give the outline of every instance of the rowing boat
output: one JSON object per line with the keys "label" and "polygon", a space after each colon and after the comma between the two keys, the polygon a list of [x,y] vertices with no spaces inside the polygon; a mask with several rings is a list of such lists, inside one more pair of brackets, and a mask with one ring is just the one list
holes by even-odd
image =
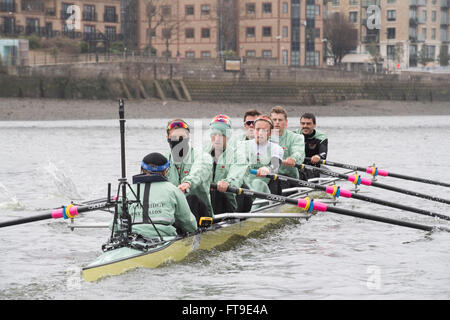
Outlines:
{"label": "rowing boat", "polygon": [[[267,201],[264,205],[248,214],[222,214],[220,218],[226,218],[205,228],[199,228],[196,233],[183,237],[166,237],[162,240],[157,239],[149,242],[143,242],[138,239],[132,241],[127,245],[104,250],[102,254],[82,269],[82,277],[89,282],[94,281],[107,276],[118,275],[130,270],[142,267],[147,268],[155,268],[173,262],[178,262],[187,258],[193,251],[204,250],[208,251],[225,244],[232,238],[237,236],[247,237],[257,232],[262,232],[268,228],[279,227],[296,219],[309,219],[314,213],[308,213],[293,205],[276,201]],[[288,197],[295,198],[308,196],[312,198],[321,198],[326,197],[335,201],[324,193],[307,188],[297,188],[298,192]],[[319,184],[328,185],[340,179],[334,178],[323,179]],[[248,218],[249,214],[256,217]]]}

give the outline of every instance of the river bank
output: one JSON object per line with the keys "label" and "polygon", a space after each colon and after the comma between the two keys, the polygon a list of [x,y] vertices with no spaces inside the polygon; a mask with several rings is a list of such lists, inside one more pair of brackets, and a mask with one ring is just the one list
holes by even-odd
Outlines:
{"label": "river bank", "polygon": [[[49,99],[13,98],[0,98],[0,121],[29,121],[64,120],[116,119],[118,115],[118,106],[117,101],[109,100],[71,100]],[[450,115],[450,102],[385,101],[381,100],[353,100],[351,101],[343,101],[324,106],[307,106],[283,105],[288,112],[289,117],[298,117],[305,112],[311,112],[319,116],[396,116],[419,115]],[[268,113],[275,104],[247,103],[212,103],[195,101],[191,102],[170,101],[164,102],[155,99],[151,101],[145,100],[126,100],[126,117],[130,119],[163,118],[211,118],[218,114],[223,113],[233,117],[242,117],[246,110],[254,107],[264,113]]]}

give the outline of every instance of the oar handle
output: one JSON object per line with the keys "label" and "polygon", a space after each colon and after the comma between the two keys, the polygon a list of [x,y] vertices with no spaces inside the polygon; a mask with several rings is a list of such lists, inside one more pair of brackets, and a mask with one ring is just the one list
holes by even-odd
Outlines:
{"label": "oar handle", "polygon": [[115,205],[115,203],[106,201],[101,203],[93,203],[88,205],[82,206],[77,206],[71,205],[55,209],[48,213],[40,215],[24,218],[8,221],[0,223],[0,228],[10,226],[22,224],[44,220],[51,219],[57,219],[62,218],[67,219],[76,217],[80,213],[99,210],[111,207]]}

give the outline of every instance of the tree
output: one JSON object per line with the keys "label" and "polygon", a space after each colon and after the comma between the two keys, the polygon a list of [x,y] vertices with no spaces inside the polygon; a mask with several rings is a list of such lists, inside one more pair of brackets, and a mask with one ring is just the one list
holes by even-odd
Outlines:
{"label": "tree", "polygon": [[375,71],[379,71],[377,69],[380,64],[382,64],[383,60],[383,59],[380,52],[380,48],[377,42],[370,42],[366,47],[367,50],[371,56],[371,61],[374,65],[375,67]]}
{"label": "tree", "polygon": [[427,50],[427,46],[425,45],[424,44],[418,54],[418,62],[423,66],[425,67],[428,62],[430,62],[434,61],[434,59],[428,56]]}
{"label": "tree", "polygon": [[331,56],[334,60],[335,65],[337,64],[341,64],[343,57],[351,51],[356,49],[358,43],[357,34],[357,29],[354,28],[352,23],[349,22],[342,14],[336,13],[324,19],[324,39],[326,37],[329,48],[330,48]]}

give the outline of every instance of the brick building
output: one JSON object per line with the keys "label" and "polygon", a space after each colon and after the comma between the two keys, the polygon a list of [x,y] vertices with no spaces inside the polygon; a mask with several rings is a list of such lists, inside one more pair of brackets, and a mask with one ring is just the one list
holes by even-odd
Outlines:
{"label": "brick building", "polygon": [[450,33],[449,26],[450,0],[329,0],[326,6],[327,14],[340,13],[346,15],[358,31],[359,44],[356,53],[367,53],[369,45],[376,45],[383,60],[383,66],[390,70],[417,66],[420,61],[425,59],[438,64],[439,57],[441,50],[448,55],[449,51]]}

